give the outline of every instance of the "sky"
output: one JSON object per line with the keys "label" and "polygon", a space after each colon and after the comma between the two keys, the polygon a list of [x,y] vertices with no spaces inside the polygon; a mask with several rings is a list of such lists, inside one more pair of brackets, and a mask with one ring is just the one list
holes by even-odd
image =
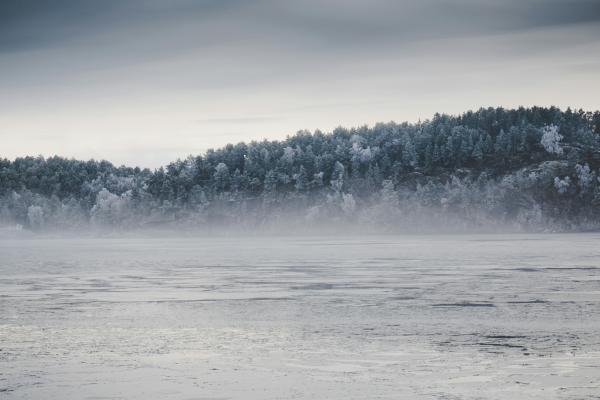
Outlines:
{"label": "sky", "polygon": [[431,118],[435,112],[455,114],[485,106],[553,106],[600,110],[600,0],[258,0],[102,0],[0,0],[0,157],[12,159],[25,155],[62,156],[83,159],[105,159],[117,164],[155,168],[180,158],[239,141],[282,139],[303,129],[329,131],[338,126],[352,127],[390,121],[416,121]]}

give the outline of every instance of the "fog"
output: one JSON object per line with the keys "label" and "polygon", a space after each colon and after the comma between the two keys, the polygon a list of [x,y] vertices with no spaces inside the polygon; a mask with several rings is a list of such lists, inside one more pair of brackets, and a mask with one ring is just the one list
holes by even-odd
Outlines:
{"label": "fog", "polygon": [[118,226],[95,224],[68,225],[69,221],[64,224],[46,225],[42,228],[34,229],[25,228],[21,225],[7,225],[0,227],[0,239],[105,238],[160,238],[176,240],[190,238],[233,237],[243,240],[248,238],[277,236],[288,237],[322,237],[332,239],[350,237],[356,238],[378,236],[429,236],[439,234],[467,235],[472,234],[510,234],[533,233],[547,234],[569,232],[599,232],[598,224],[594,221],[583,221],[579,224],[568,225],[552,223],[539,218],[539,210],[532,210],[532,214],[538,213],[538,220],[526,219],[508,220],[489,215],[471,213],[468,219],[461,213],[430,207],[418,206],[403,213],[401,209],[394,209],[389,213],[383,213],[380,208],[357,210],[351,215],[332,213],[328,214],[323,210],[293,210],[280,214],[259,217],[253,216],[240,216],[226,220],[190,219],[138,225],[123,224]]}

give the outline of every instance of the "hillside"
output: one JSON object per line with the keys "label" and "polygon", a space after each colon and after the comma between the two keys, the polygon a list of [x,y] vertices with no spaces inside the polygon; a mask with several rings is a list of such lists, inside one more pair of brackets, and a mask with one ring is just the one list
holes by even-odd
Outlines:
{"label": "hillside", "polygon": [[56,157],[26,157],[13,160],[0,159],[0,226],[36,230],[96,228],[129,229],[168,226],[199,228],[210,226],[235,226],[248,229],[282,223],[300,226],[327,225],[335,222],[384,231],[475,230],[587,230],[600,228],[600,113],[534,107],[516,109],[488,108],[453,116],[436,114],[431,120],[415,123],[381,123],[372,127],[338,128],[330,133],[301,131],[285,140],[239,143],[173,162],[155,171],[128,167],[117,167],[106,161],[81,161]]}

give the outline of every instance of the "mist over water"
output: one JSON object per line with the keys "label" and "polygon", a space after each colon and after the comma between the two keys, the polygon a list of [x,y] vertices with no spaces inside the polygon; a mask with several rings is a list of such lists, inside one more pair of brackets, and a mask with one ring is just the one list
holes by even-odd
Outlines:
{"label": "mist over water", "polygon": [[575,399],[594,398],[600,385],[600,321],[599,234],[529,234],[521,235],[312,236],[147,238],[28,238],[0,240],[0,390],[4,399],[192,398],[209,399],[420,398]]}

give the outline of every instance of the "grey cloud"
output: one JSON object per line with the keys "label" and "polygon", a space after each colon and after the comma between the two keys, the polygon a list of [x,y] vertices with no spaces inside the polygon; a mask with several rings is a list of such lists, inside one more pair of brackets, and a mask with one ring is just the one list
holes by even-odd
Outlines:
{"label": "grey cloud", "polygon": [[162,30],[169,26],[176,25],[179,19],[193,19],[199,23],[243,4],[242,0],[199,0],[195,1],[181,0],[168,1],[104,0],[100,1],[90,0],[58,0],[52,1],[20,0],[5,0],[0,3],[0,52],[52,47],[111,31],[121,32],[123,40],[128,40],[127,35],[135,34],[139,27]]}
{"label": "grey cloud", "polygon": [[[168,2],[125,0],[82,1],[72,0],[40,1],[26,0],[6,0],[0,3],[0,52],[57,45],[112,30],[121,33],[123,41],[137,32],[141,37],[137,40],[156,40],[156,36],[147,34],[143,28],[160,31],[165,45],[175,45],[182,41],[192,45],[200,34],[213,35],[216,42],[224,36],[222,31],[211,31],[202,25],[216,21],[227,27],[228,34],[241,39],[259,39],[294,46],[303,45],[305,41],[326,46],[351,46],[377,40],[401,42],[461,35],[482,35],[576,23],[600,22],[600,1],[596,0],[453,0],[406,0],[402,1],[382,0],[359,1],[355,0],[252,1],[232,0],[177,0]],[[168,28],[182,23],[190,24],[196,27],[186,34],[169,34]]]}
{"label": "grey cloud", "polygon": [[[117,159],[141,157],[136,143],[143,143],[162,160],[172,160],[172,154],[188,147],[203,148],[224,144],[225,137],[234,141],[268,137],[275,138],[305,127],[327,130],[338,125],[372,123],[382,120],[427,118],[434,112],[458,112],[483,105],[555,104],[597,109],[598,73],[594,68],[600,60],[600,0],[225,0],[0,0],[0,128],[5,155],[58,151],[87,158],[91,149],[108,154],[118,151]],[[40,133],[57,136],[54,144]]]}
{"label": "grey cloud", "polygon": [[600,2],[596,0],[577,0],[573,1],[549,0],[478,0],[457,0],[453,1],[435,0],[401,1],[326,1],[309,0],[301,3],[281,2],[273,5],[266,12],[281,34],[294,34],[319,41],[327,45],[348,46],[370,44],[377,45],[379,41],[396,43],[461,36],[481,36],[579,23],[600,22]]}

